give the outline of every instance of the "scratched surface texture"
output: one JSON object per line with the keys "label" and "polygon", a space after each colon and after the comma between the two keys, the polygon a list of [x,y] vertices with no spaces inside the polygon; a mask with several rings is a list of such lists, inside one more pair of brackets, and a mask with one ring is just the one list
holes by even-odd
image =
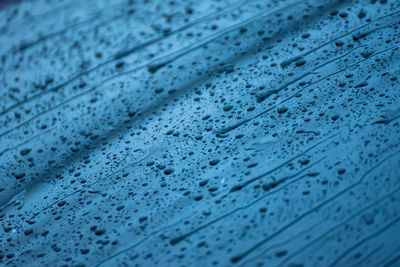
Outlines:
{"label": "scratched surface texture", "polygon": [[200,0],[87,0],[3,1],[0,15],[0,265],[15,266],[392,266],[400,266],[400,2],[396,0]]}

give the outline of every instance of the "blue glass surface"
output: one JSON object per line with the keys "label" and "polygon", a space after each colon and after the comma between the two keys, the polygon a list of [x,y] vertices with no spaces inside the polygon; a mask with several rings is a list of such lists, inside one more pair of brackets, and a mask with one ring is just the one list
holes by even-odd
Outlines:
{"label": "blue glass surface", "polygon": [[101,0],[1,1],[0,13],[0,266],[373,266],[400,266],[400,50],[400,0],[245,0],[119,0],[113,1]]}

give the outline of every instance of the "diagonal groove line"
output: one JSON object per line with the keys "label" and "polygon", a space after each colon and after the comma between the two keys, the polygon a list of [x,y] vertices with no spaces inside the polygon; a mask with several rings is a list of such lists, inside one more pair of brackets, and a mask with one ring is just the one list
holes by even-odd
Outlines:
{"label": "diagonal groove line", "polygon": [[[280,64],[284,66],[284,68],[289,65],[301,58],[305,57],[314,52],[334,42],[347,36],[368,26],[378,21],[391,16],[396,16],[400,14],[400,11],[398,11],[382,16],[372,21],[360,26],[353,29],[326,42],[310,50],[292,58],[287,60],[285,60]],[[384,28],[392,26],[398,23],[398,21],[394,23],[392,22],[387,24],[373,29],[361,35],[367,35]]]}
{"label": "diagonal groove line", "polygon": [[288,82],[274,90],[270,90],[265,94],[268,94],[264,97],[265,93],[263,94],[264,93],[259,94],[259,99],[256,101],[259,103],[263,101],[269,96],[273,94],[276,94],[288,87],[310,75],[315,75],[317,70],[331,63],[341,59],[354,52],[354,51],[364,47],[366,47],[366,45],[363,45],[356,47],[345,53],[333,59],[327,61],[315,67],[308,71],[307,71]]}
{"label": "diagonal groove line", "polygon": [[93,16],[83,20],[74,24],[69,25],[62,29],[49,34],[40,36],[35,40],[27,42],[24,42],[16,48],[14,49],[10,49],[12,50],[7,53],[14,53],[21,52],[28,49],[33,47],[52,38],[65,33],[74,28],[78,27],[82,25],[85,25],[94,21],[100,17],[100,16],[101,15],[97,14]]}
{"label": "diagonal groove line", "polygon": [[121,59],[127,56],[151,45],[167,38],[175,34],[183,31],[191,27],[211,19],[218,16],[225,14],[233,10],[243,6],[245,4],[256,0],[251,0],[247,1],[243,1],[232,6],[226,8],[221,11],[217,11],[210,14],[204,16],[186,24],[181,26],[176,29],[138,44],[131,48],[123,51],[118,52],[113,56],[107,60],[85,71],[75,75],[74,76],[58,85],[34,95],[12,105],[4,110],[0,112],[0,116],[1,116],[22,105],[35,99],[47,94],[51,92],[55,92],[69,84],[74,81],[82,77],[87,75],[96,70],[117,60]]}
{"label": "diagonal groove line", "polygon": [[386,259],[388,260],[384,263],[382,263],[382,266],[386,267],[391,266],[395,261],[396,263],[396,258],[399,259],[397,255],[399,255],[400,250],[400,246],[398,246],[395,248],[385,256],[385,260]]}
{"label": "diagonal groove line", "polygon": [[231,26],[225,29],[210,35],[204,38],[198,42],[188,46],[184,48],[170,54],[154,60],[154,61],[150,62],[148,66],[148,70],[152,73],[156,72],[157,70],[166,65],[185,55],[194,51],[221,37],[238,29],[253,22],[276,13],[296,6],[305,2],[301,1],[297,1],[297,2],[275,10],[268,12],[260,12],[256,15],[248,19],[247,19],[242,22]]}
{"label": "diagonal groove line", "polygon": [[366,206],[361,209],[360,209],[344,220],[330,228],[321,235],[304,246],[303,246],[287,257],[283,262],[279,264],[279,266],[283,266],[291,259],[308,248],[312,246],[316,243],[322,240],[331,233],[335,230],[344,225],[355,218],[356,217],[362,214],[366,211],[386,200],[388,198],[400,190],[400,186],[398,187],[397,187],[393,190]]}
{"label": "diagonal groove line", "polygon": [[342,190],[338,192],[324,201],[315,206],[303,213],[294,220],[291,221],[270,235],[258,242],[254,245],[243,252],[231,258],[231,263],[236,263],[238,262],[263,245],[270,240],[288,229],[304,218],[335,200],[344,194],[350,191],[358,185],[362,183],[366,177],[388,160],[397,155],[400,151],[397,151],[387,156],[372,167],[364,173],[358,181],[354,183]]}
{"label": "diagonal groove line", "polygon": [[[37,14],[32,17],[24,19],[14,22],[14,25],[3,26],[2,33],[8,35],[14,33],[18,31],[20,27],[38,20],[48,16],[51,15],[51,16],[55,16],[57,12],[61,11],[65,12],[78,7],[73,7],[74,3],[70,1],[70,2],[67,3],[59,6],[50,10]],[[90,16],[91,15],[92,17],[97,16],[102,16],[103,14],[101,9],[97,9],[99,10],[94,10],[91,14],[87,14]],[[123,7],[126,5],[119,3],[121,4],[112,5],[107,8],[112,9],[113,9],[117,7]],[[74,23],[79,25],[82,21],[78,22]],[[72,23],[71,25],[67,25],[66,27],[72,26]],[[78,5],[79,8],[83,8],[81,7]],[[107,14],[107,11],[104,13]]]}
{"label": "diagonal groove line", "polygon": [[[329,136],[311,146],[305,150],[299,153],[291,158],[287,160],[270,170],[262,174],[252,178],[239,184],[232,187],[228,194],[236,191],[240,190],[246,186],[260,179],[261,178],[274,172],[281,168],[287,164],[304,155],[320,145],[338,135],[340,133],[336,133],[334,134]],[[224,197],[227,196],[226,194]]]}
{"label": "diagonal groove line", "polygon": [[[48,34],[40,36],[35,40],[24,43],[19,47],[15,49],[16,50],[11,49],[10,53],[22,51],[35,45],[41,42],[54,37],[58,35],[61,35],[69,30],[74,28],[78,28],[83,25],[90,24],[91,22],[104,16],[110,16],[99,22],[98,22],[96,26],[104,25],[116,19],[126,16],[124,15],[126,7],[124,3],[121,3],[113,5],[107,7],[107,10],[100,8],[92,12],[87,19],[84,19],[75,23],[70,24],[59,30]],[[122,10],[122,12],[117,12],[120,14],[112,15],[111,11],[117,8]],[[65,10],[65,6],[61,6],[57,9]],[[38,15],[37,17],[42,17],[42,15]],[[52,11],[52,10],[45,12],[46,13]],[[66,4],[70,5],[71,3]],[[11,31],[15,32],[16,30]],[[72,6],[68,7],[71,8]],[[48,15],[50,14],[43,14]]]}
{"label": "diagonal groove line", "polygon": [[400,47],[397,45],[383,50],[375,53],[371,55],[367,58],[354,63],[340,70],[330,74],[314,82],[310,83],[283,100],[277,104],[255,115],[237,123],[225,128],[220,129],[215,131],[217,135],[222,136],[237,128],[238,128],[259,117],[267,113],[272,110],[273,110],[282,104],[290,100],[305,89],[318,83],[342,72],[357,65],[370,59],[378,55],[386,52],[390,50],[396,50]]}
{"label": "diagonal groove line", "polygon": [[391,123],[391,122],[396,120],[400,118],[400,113],[398,114],[397,114],[388,118],[383,118],[378,120],[372,123],[375,124],[387,124]]}
{"label": "diagonal groove line", "polygon": [[113,59],[119,59],[129,55],[137,51],[138,50],[148,46],[166,38],[170,36],[183,31],[197,24],[201,23],[218,16],[223,15],[255,0],[246,0],[248,1],[243,1],[235,4],[231,6],[225,8],[221,11],[217,11],[197,19],[193,21],[181,26],[174,30],[167,32],[162,35],[158,36],[146,41],[126,50],[118,52],[114,55]]}
{"label": "diagonal groove line", "polygon": [[170,62],[170,57],[180,57],[197,49],[201,47],[210,42],[214,41],[224,35],[238,29],[259,19],[276,13],[281,11],[293,7],[301,2],[296,2],[296,3],[286,6],[268,13],[262,12],[253,17],[248,19],[243,22],[235,24],[227,29],[222,30],[210,36],[203,38],[203,41],[199,41],[200,44],[193,44],[186,47],[182,49],[172,53],[168,56],[163,57],[156,59],[137,67],[127,71],[117,74],[106,79],[89,89],[61,102],[50,108],[39,113],[20,124],[0,134],[0,138],[10,133],[15,130],[20,128],[39,117],[70,102],[71,101],[89,93],[97,89],[102,85],[119,77],[136,72],[141,69],[156,65],[160,66],[156,63],[160,60],[163,62],[167,61]]}
{"label": "diagonal groove line", "polygon": [[303,235],[310,232],[316,228],[319,224],[323,223],[323,221],[319,221],[317,222],[296,234],[296,236],[292,237],[291,237],[288,239],[279,243],[272,245],[267,248],[262,252],[254,257],[243,262],[240,266],[240,267],[253,266],[249,264],[253,262],[263,256],[268,251],[273,249],[278,248],[285,245],[285,244],[289,243]]}
{"label": "diagonal groove line", "polygon": [[8,34],[13,33],[18,30],[19,27],[33,22],[39,19],[47,16],[52,15],[54,16],[54,13],[56,13],[60,11],[65,11],[72,8],[71,2],[69,2],[69,3],[61,5],[33,16],[25,19],[20,19],[12,23],[13,24],[4,25],[0,28],[2,32],[2,34]]}
{"label": "diagonal groove line", "polygon": [[[53,32],[46,35],[40,35],[35,40],[24,42],[20,45],[17,45],[18,47],[14,49],[10,49],[9,53],[14,53],[21,52],[54,37],[61,35],[67,32],[72,29],[77,28],[89,24],[97,19],[100,19],[104,15],[109,15],[108,10],[104,12],[105,11],[101,10],[95,10],[92,14],[88,14],[90,17],[69,25],[67,25],[63,28],[59,30]],[[115,15],[105,19],[102,21],[98,22],[97,26],[103,25],[123,16],[124,15],[118,14],[120,15]],[[116,5],[112,5],[109,9],[111,10],[115,7],[124,7],[121,3]]]}
{"label": "diagonal groove line", "polygon": [[397,216],[397,217],[381,228],[367,236],[362,239],[354,244],[348,249],[336,258],[332,263],[328,265],[328,267],[332,267],[337,265],[338,263],[339,262],[354,250],[360,246],[364,243],[368,241],[381,234],[399,222],[400,222],[400,216]]}
{"label": "diagonal groove line", "polygon": [[39,211],[34,213],[35,214],[26,221],[30,221],[37,217],[40,213],[50,208],[61,201],[66,199],[75,194],[81,192],[85,189],[94,185],[102,181],[106,180],[116,174],[122,171],[139,163],[144,160],[150,155],[154,152],[151,148],[148,153],[141,158],[115,171],[110,174],[106,175],[105,177],[101,177],[94,182],[89,184],[87,184],[80,189],[76,190],[73,192],[55,201],[43,208]]}
{"label": "diagonal groove line", "polygon": [[32,140],[43,134],[45,134],[51,131],[57,127],[55,126],[50,128],[45,131],[38,134],[12,147],[9,147],[5,149],[0,152],[0,157],[2,156],[9,151],[11,151],[20,147],[28,143]]}
{"label": "diagonal groove line", "polygon": [[383,244],[380,245],[374,248],[366,255],[362,258],[356,263],[351,266],[352,267],[358,267],[363,265],[361,263],[365,262],[365,261],[373,256],[373,255],[378,253],[384,246]]}
{"label": "diagonal groove line", "polygon": [[[398,253],[398,254],[394,256],[390,255],[391,259],[390,257],[389,260],[383,264],[382,265],[383,267],[387,267],[394,266],[394,262],[395,263],[400,260],[400,253]],[[392,254],[396,254],[394,253],[399,252],[398,249],[400,248],[397,248],[395,252]]]}
{"label": "diagonal groove line", "polygon": [[[278,192],[281,191],[297,181],[307,176],[308,175],[303,175],[296,179],[295,179],[281,187],[266,194],[247,204],[243,206],[236,208],[229,212],[208,222],[197,228],[185,234],[179,236],[175,238],[170,239],[170,243],[171,245],[175,245],[180,242],[194,234],[223,219],[241,210],[244,210],[250,207],[269,196]],[[319,163],[323,161],[325,159],[323,158],[322,158],[317,161],[296,173],[284,178],[283,179],[287,180],[295,177]]]}
{"label": "diagonal groove line", "polygon": [[192,215],[188,216],[185,216],[187,217],[181,219],[174,223],[161,228],[152,232],[143,238],[141,240],[130,246],[117,252],[106,258],[102,260],[95,265],[95,267],[101,266],[102,265],[108,261],[122,254],[127,252],[132,249],[140,245],[156,234],[169,228],[179,224],[180,223],[191,217]]}

